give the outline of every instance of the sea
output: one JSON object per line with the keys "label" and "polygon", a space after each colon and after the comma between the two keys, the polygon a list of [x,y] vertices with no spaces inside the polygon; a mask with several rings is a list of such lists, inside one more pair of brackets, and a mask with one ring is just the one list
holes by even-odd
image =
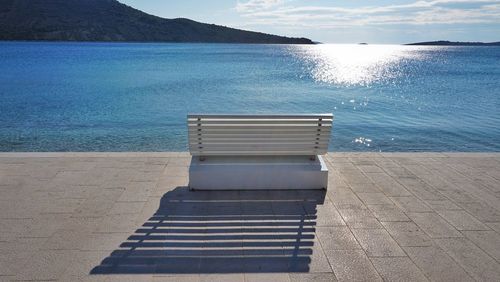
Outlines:
{"label": "sea", "polygon": [[277,113],[334,113],[334,123],[329,150],[334,151],[415,152],[428,151],[500,152],[500,47],[459,47],[380,45],[338,45],[334,44],[300,45],[184,44],[128,43],[0,42],[0,151],[187,151],[187,113],[234,113],[261,114]]}

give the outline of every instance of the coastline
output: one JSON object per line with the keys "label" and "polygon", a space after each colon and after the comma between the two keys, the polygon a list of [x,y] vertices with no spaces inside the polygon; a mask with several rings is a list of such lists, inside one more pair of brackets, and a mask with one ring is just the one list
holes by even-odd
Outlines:
{"label": "coastline", "polygon": [[[130,151],[132,152],[0,152],[0,157],[18,157],[22,158],[31,157],[109,157],[157,157],[161,158],[178,157],[185,157],[189,156],[189,151],[171,151],[167,152],[163,151],[157,152],[144,152],[140,151],[136,152]],[[397,157],[413,157],[417,158],[426,157],[456,157],[460,156],[477,157],[488,157],[492,155],[500,155],[500,152],[460,152],[456,151],[450,152],[365,152],[347,151],[335,152],[329,151],[328,155],[336,157],[382,157],[386,156]]]}

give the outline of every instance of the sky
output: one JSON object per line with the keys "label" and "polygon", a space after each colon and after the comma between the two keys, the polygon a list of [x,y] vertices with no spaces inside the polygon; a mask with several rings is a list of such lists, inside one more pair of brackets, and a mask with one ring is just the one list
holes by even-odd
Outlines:
{"label": "sky", "polygon": [[183,0],[118,0],[123,3],[148,13],[166,18],[189,18],[197,21],[274,34],[297,37],[306,37],[318,42],[329,43],[367,43],[394,44],[440,40],[463,41],[482,41],[487,42],[500,41],[500,0],[342,0],[336,1],[318,0]]}

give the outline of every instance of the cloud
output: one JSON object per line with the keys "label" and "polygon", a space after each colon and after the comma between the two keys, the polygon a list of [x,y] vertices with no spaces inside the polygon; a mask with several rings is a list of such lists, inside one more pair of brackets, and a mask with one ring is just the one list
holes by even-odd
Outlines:
{"label": "cloud", "polygon": [[248,0],[250,1],[242,2],[238,1],[237,4],[236,9],[238,12],[245,13],[251,13],[270,9],[271,8],[279,6],[284,4],[284,0]]}
{"label": "cloud", "polygon": [[500,0],[437,0],[429,1],[425,0],[413,2],[408,4],[376,6],[346,7],[334,6],[293,6],[283,0],[250,0],[245,2],[238,2],[236,9],[241,15],[247,18],[250,24],[268,24],[284,26],[295,26],[323,28],[356,26],[405,25],[451,24],[500,23]]}

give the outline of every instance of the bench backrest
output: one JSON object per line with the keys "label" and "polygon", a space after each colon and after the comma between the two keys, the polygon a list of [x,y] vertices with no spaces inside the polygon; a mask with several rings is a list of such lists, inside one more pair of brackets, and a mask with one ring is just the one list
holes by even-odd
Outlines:
{"label": "bench backrest", "polygon": [[284,115],[203,115],[189,114],[188,119],[189,149],[192,156],[223,156],[232,155],[236,156],[251,155],[301,155],[308,156],[325,154],[328,149],[328,145],[332,128],[333,114]]}

